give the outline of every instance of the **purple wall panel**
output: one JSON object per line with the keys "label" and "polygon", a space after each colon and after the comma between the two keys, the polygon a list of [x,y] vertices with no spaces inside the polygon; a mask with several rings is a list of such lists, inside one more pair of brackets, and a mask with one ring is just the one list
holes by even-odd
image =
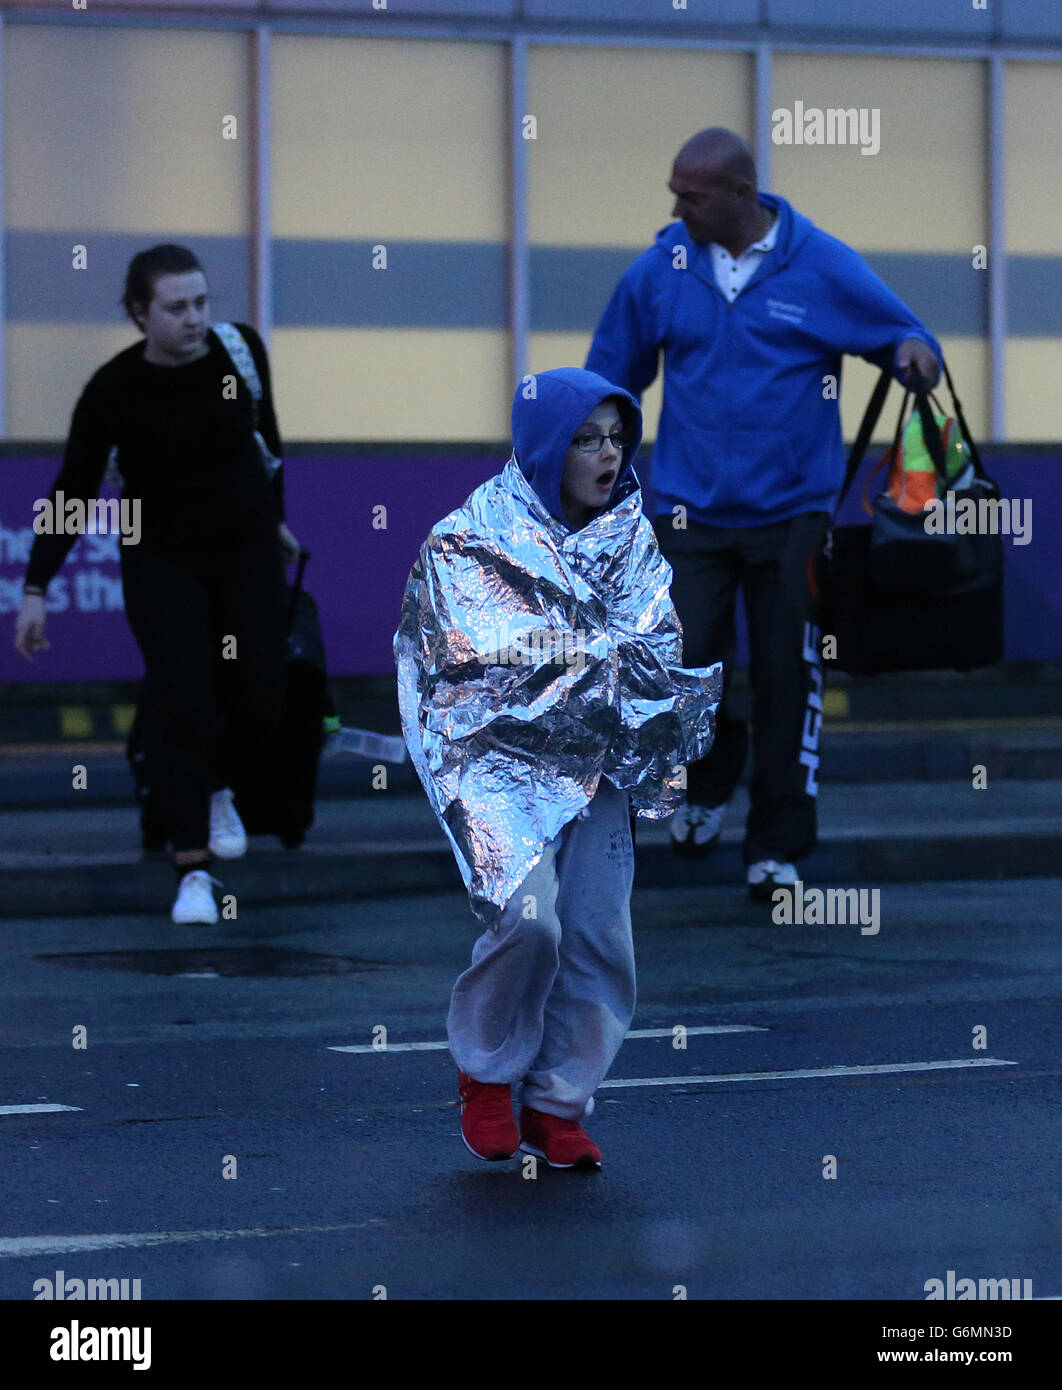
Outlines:
{"label": "purple wall panel", "polygon": [[[393,670],[390,646],[409,569],[430,526],[466,498],[476,486],[503,466],[506,455],[502,450],[497,458],[292,457],[286,464],[287,522],[300,541],[313,551],[304,582],[318,603],[330,672],[338,676],[390,674]],[[139,679],[144,666],[122,608],[118,537],[81,537],[50,586],[46,634],[51,646],[28,663],[13,648],[13,626],[30,547],[34,500],[48,495],[58,467],[58,458],[3,460],[0,503],[0,682]],[[387,529],[373,529],[373,508],[386,506]]]}
{"label": "purple wall panel", "polygon": [[[291,457],[286,465],[289,525],[313,553],[305,581],[318,602],[331,674],[338,676],[391,674],[391,644],[406,576],[430,525],[463,501],[472,489],[503,466],[506,454],[501,448],[496,456],[378,457],[369,456]],[[143,666],[122,612],[117,538],[83,537],[53,583],[48,626],[51,648],[27,664],[12,649],[13,623],[32,534],[33,501],[48,493],[57,468],[56,456],[3,460],[0,496],[0,682],[137,679]],[[1011,660],[1062,660],[1062,552],[1056,542],[1062,530],[1062,456],[1013,453],[987,459],[1007,496],[1032,499],[1032,542],[1020,547],[1007,540],[1007,657]],[[843,520],[858,521],[861,477],[844,509]],[[387,529],[373,528],[374,507],[386,507]],[[643,461],[638,470],[646,482],[649,470]]]}
{"label": "purple wall panel", "polygon": [[[391,674],[394,670],[391,642],[398,623],[403,589],[419,549],[433,523],[461,504],[482,481],[501,470],[506,458],[503,450],[497,458],[296,458],[286,465],[287,524],[313,554],[306,571],[306,586],[318,603],[330,673],[338,676]],[[373,512],[378,505],[386,507],[387,530],[373,528]]]}

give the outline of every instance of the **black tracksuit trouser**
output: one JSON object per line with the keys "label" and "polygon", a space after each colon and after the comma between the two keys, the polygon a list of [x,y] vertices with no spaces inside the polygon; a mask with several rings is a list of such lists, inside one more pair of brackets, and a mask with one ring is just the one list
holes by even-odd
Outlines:
{"label": "black tracksuit trouser", "polygon": [[684,632],[684,666],[697,667],[724,662],[724,685],[715,741],[707,756],[687,767],[688,803],[714,808],[730,800],[741,777],[748,750],[749,726],[731,712],[730,683],[736,652],[735,608],[738,587],[743,590],[749,636],[753,763],[743,856],[746,866],[766,858],[791,862],[809,854],[815,845],[818,750],[822,716],[823,671],[807,562],[822,543],[829,517],[825,512],[813,512],[771,525],[736,529],[711,527],[689,521],[685,529],[676,529],[669,512],[657,517],[654,526],[662,552],[673,568],[671,592]]}
{"label": "black tracksuit trouser", "polygon": [[145,749],[148,780],[158,799],[164,830],[175,851],[207,848],[209,837],[209,804],[212,791],[239,778],[249,788],[268,781],[270,755],[283,705],[286,655],[286,582],[278,534],[273,529],[245,542],[225,541],[212,550],[167,551],[142,545],[122,549],[124,599],[127,616],[145,661]]}

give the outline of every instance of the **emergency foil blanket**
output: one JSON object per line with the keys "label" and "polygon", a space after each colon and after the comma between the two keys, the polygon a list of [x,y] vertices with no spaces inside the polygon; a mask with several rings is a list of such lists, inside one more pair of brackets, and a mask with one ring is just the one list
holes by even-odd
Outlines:
{"label": "emergency foil blanket", "polygon": [[543,848],[590,802],[602,776],[629,794],[633,812],[653,820],[669,816],[682,801],[683,765],[704,755],[712,745],[723,667],[681,668],[682,630],[669,594],[671,570],[642,511],[639,489],[573,532],[551,516],[512,458],[501,473],[475,490],[467,502],[434,526],[409,577],[394,645],[402,726],[410,756],[454,852],[476,916],[491,921],[539,860]]}

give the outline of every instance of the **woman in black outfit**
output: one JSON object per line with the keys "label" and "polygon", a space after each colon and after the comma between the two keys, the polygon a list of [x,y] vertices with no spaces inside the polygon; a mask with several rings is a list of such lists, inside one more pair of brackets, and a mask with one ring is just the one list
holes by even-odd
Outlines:
{"label": "woman in black outfit", "polygon": [[[209,322],[209,289],[199,260],[183,246],[163,245],[138,254],[129,265],[123,304],[145,337],[97,370],[75,407],[62,467],[51,492],[88,501],[97,496],[112,447],[117,446],[124,498],[141,508],[139,544],[120,546],[125,610],[144,659],[151,700],[146,764],[175,854],[178,888],[173,921],[214,923],[219,919],[209,871],[212,854],[234,858],[246,850],[246,838],[219,770],[245,769],[267,778],[269,749],[281,709],[285,675],[285,561],[297,557],[298,544],[283,522],[282,469],[269,476],[254,434],[256,426],[274,456],[281,455],[265,348],[252,327],[236,325],[250,349],[263,391],[258,405]],[[68,534],[40,534],[33,543],[16,630],[16,646],[24,656],[46,647],[44,594],[76,538]]]}

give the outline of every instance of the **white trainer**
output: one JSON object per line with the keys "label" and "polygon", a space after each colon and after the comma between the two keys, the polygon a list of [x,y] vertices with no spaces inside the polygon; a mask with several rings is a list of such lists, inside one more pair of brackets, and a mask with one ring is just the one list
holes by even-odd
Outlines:
{"label": "white trainer", "polygon": [[771,901],[774,890],[780,887],[794,889],[800,875],[794,865],[788,862],[769,859],[754,863],[748,867],[747,876],[749,896],[758,900]]}
{"label": "white trainer", "polygon": [[235,859],[243,856],[247,849],[247,838],[245,830],[233,803],[233,792],[229,787],[212,794],[210,810],[210,835],[208,847],[213,855],[221,859]]}
{"label": "white trainer", "polygon": [[680,855],[686,857],[701,857],[709,853],[719,840],[727,804],[712,808],[685,803],[677,810],[671,819],[670,836],[674,850]]}
{"label": "white trainer", "polygon": [[181,878],[177,897],[172,908],[171,919],[176,924],[216,924],[219,918],[217,905],[211,888],[223,886],[205,870],[192,870]]}

